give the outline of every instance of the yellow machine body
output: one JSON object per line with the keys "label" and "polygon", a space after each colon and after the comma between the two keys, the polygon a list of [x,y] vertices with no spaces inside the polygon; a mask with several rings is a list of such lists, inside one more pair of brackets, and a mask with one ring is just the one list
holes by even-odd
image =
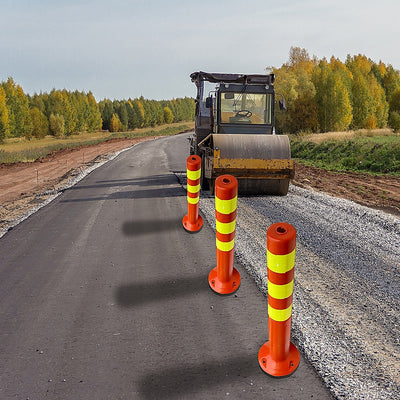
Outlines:
{"label": "yellow machine body", "polygon": [[[201,188],[213,191],[215,179],[222,174],[229,174],[234,176],[238,179],[239,187],[239,194],[252,195],[266,194],[273,195],[287,195],[290,179],[294,178],[294,165],[291,159],[289,138],[285,135],[276,135],[274,125],[275,99],[274,83],[275,79],[274,74],[264,75],[254,75],[210,73],[200,71],[191,74],[191,79],[196,85],[197,89],[195,119],[195,135],[190,140],[190,153],[199,155],[202,159],[202,171]],[[215,90],[206,90],[204,82],[216,83]],[[279,100],[279,106],[281,110],[285,109],[284,99]]]}

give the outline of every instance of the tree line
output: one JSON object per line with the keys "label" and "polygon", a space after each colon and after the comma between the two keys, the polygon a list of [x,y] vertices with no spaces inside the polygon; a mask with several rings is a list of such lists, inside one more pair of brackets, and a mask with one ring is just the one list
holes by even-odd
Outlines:
{"label": "tree line", "polygon": [[194,119],[195,105],[194,99],[188,97],[169,100],[148,100],[141,97],[137,99],[117,100],[113,101],[106,99],[99,102],[99,108],[102,118],[102,128],[111,132],[133,130],[137,128],[155,126],[166,123],[167,124],[174,122],[189,121]]}
{"label": "tree line", "polygon": [[278,68],[272,69],[276,76],[275,88],[276,92],[284,96],[287,106],[287,112],[276,112],[276,128],[278,133],[319,132],[382,128],[388,126],[396,131],[400,130],[400,73],[390,65],[386,65],[382,62],[376,63],[364,55],[347,56],[346,61],[342,62],[337,58],[332,56],[329,61],[325,58],[318,60],[315,56],[311,58],[305,48],[291,47],[289,54],[289,61]]}
{"label": "tree line", "polygon": [[[281,93],[286,100],[287,112],[277,112],[275,120],[277,133],[319,132],[382,128],[387,126],[400,131],[400,73],[390,65],[386,65],[382,62],[376,63],[364,55],[347,56],[345,63],[332,56],[329,61],[325,58],[319,60],[315,57],[310,57],[306,49],[291,47],[289,54],[289,60],[279,68],[272,69],[276,76],[275,88],[278,98]],[[111,100],[107,99],[97,102],[91,92],[70,91],[53,89],[50,93],[25,94],[22,88],[11,77],[6,81],[0,83],[0,141],[8,137],[42,138],[48,134],[59,137],[66,136],[80,132],[94,132],[102,129],[114,132],[194,119],[195,104],[193,99],[188,97],[169,100],[149,100],[142,97],[128,100]]]}
{"label": "tree line", "polygon": [[194,100],[186,97],[166,101],[148,100],[143,98],[118,101],[112,101],[107,99],[97,102],[91,92],[86,93],[81,91],[53,90],[49,93],[25,94],[21,86],[11,78],[0,83],[0,142],[9,137],[42,138],[49,134],[58,137],[67,136],[81,132],[94,132],[104,129],[112,132],[121,131],[181,121],[193,120],[195,107]]}

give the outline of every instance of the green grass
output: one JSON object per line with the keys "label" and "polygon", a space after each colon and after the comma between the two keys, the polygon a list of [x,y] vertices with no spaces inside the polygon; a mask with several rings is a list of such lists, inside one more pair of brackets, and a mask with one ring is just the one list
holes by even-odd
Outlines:
{"label": "green grass", "polygon": [[34,139],[29,141],[25,139],[19,138],[7,139],[4,143],[0,145],[0,163],[32,162],[38,159],[46,157],[50,153],[64,149],[71,149],[83,146],[89,146],[115,139],[132,139],[150,136],[165,136],[174,135],[187,130],[193,129],[193,123],[189,123],[174,124],[151,128],[145,128],[127,132],[118,132],[114,133],[106,132],[99,132],[90,134],[86,133],[78,135],[74,135],[64,138],[47,137],[43,139]]}
{"label": "green grass", "polygon": [[290,136],[292,157],[305,164],[331,170],[363,172],[375,174],[387,174],[396,176],[400,176],[400,136],[395,134],[388,136],[357,136],[348,140],[336,140],[328,139],[317,144],[306,138],[299,138],[295,136]]}

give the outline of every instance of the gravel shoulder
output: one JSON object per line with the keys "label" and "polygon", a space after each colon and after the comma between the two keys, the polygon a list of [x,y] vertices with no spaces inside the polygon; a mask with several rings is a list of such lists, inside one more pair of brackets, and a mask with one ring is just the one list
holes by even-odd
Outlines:
{"label": "gravel shoulder", "polygon": [[[255,280],[263,293],[267,295],[266,245],[265,241],[266,231],[269,225],[282,221],[291,223],[297,230],[296,264],[292,332],[292,339],[310,361],[333,394],[339,399],[400,399],[400,345],[399,341],[400,335],[400,221],[398,217],[316,191],[291,186],[288,197],[263,197],[239,198],[235,250],[236,256]],[[214,199],[204,194],[200,204],[201,211],[215,230]]]}

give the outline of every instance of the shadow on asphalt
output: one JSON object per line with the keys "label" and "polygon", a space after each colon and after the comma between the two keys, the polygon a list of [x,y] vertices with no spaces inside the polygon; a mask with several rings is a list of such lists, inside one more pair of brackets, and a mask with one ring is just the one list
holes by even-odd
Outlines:
{"label": "shadow on asphalt", "polygon": [[[274,379],[263,373],[258,365],[257,354],[247,355],[245,355],[219,361],[215,361],[196,365],[184,364],[177,368],[163,368],[159,371],[147,375],[143,377],[139,384],[139,392],[142,399],[154,399],[158,398],[167,399],[172,399],[190,398],[189,395],[207,390],[214,386],[221,386],[221,384],[226,384],[228,389],[212,398],[227,398],[238,399],[240,398],[247,399],[251,392],[253,398],[265,395],[265,388],[274,382],[274,386],[279,386],[279,380]],[[263,382],[264,390],[257,384],[253,384],[252,378],[259,374],[262,376],[257,380]]]}
{"label": "shadow on asphalt", "polygon": [[176,175],[172,174],[164,175],[154,175],[146,177],[126,179],[122,179],[98,181],[94,184],[90,185],[77,185],[70,188],[69,190],[96,189],[99,188],[117,187],[136,186],[159,186],[175,184],[178,182]]}
{"label": "shadow on asphalt", "polygon": [[183,232],[182,218],[178,219],[164,220],[152,220],[130,221],[126,222],[122,225],[122,229],[123,233],[127,236],[133,236],[153,233],[158,232],[173,231],[182,230]]}
{"label": "shadow on asphalt", "polygon": [[144,199],[172,197],[181,197],[186,196],[186,192],[181,188],[175,187],[173,188],[167,188],[153,189],[143,190],[127,191],[117,192],[113,193],[108,196],[88,197],[84,198],[70,199],[61,200],[60,203],[75,203],[91,201],[111,200],[130,199]]}
{"label": "shadow on asphalt", "polygon": [[198,293],[211,290],[208,285],[208,275],[187,278],[173,279],[147,283],[134,283],[120,286],[116,291],[115,295],[118,305],[125,307],[132,307],[153,302],[157,302],[175,299],[186,296],[191,296]]}

